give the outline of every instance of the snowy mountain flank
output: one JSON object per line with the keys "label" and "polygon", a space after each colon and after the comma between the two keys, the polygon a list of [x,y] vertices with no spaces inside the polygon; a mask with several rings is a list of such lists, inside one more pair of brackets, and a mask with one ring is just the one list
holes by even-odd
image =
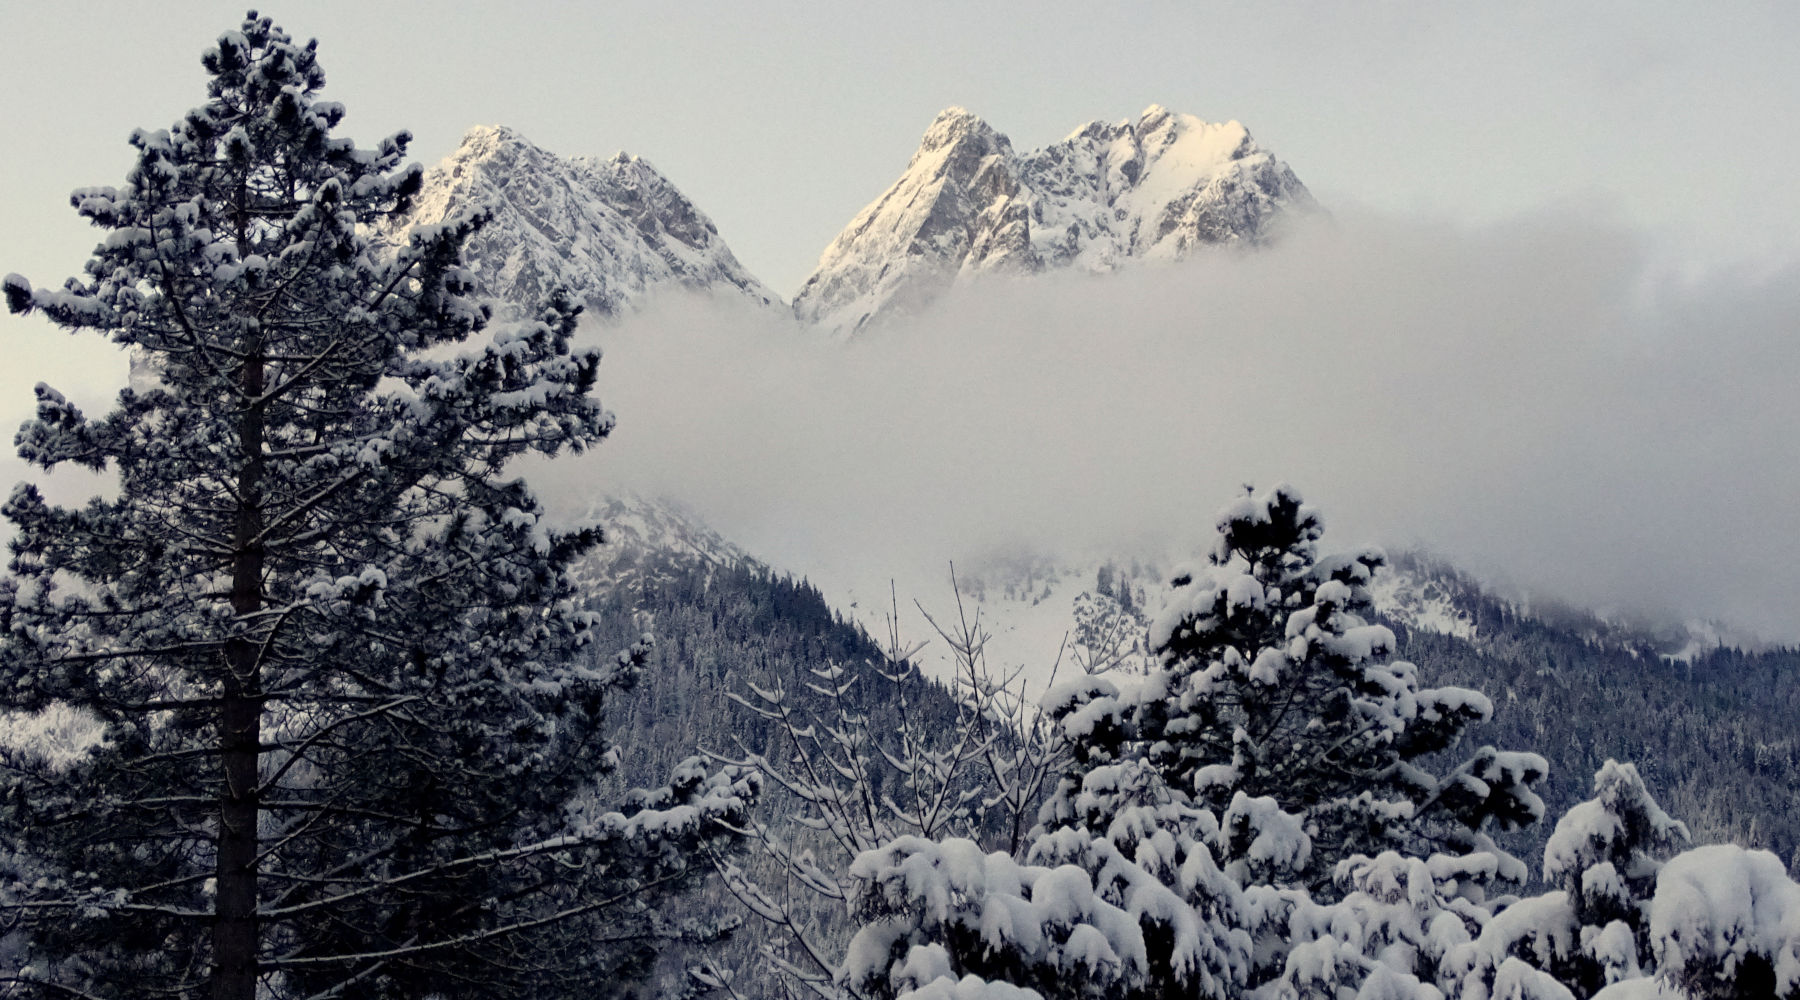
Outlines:
{"label": "snowy mountain flank", "polygon": [[572,575],[591,596],[603,595],[615,589],[640,587],[662,581],[672,572],[694,572],[703,577],[715,569],[742,566],[764,569],[762,564],[714,530],[682,502],[671,498],[650,498],[627,492],[595,498],[580,521],[601,526],[605,541],[572,566]]}
{"label": "snowy mountain flank", "polygon": [[637,306],[651,291],[665,285],[742,294],[762,304],[777,305],[783,300],[741,266],[708,217],[646,160],[622,152],[610,158],[563,158],[544,150],[506,126],[478,126],[467,131],[457,152],[426,172],[423,189],[409,213],[385,226],[380,236],[395,243],[413,226],[435,224],[483,205],[493,211],[492,220],[465,245],[464,263],[476,276],[478,292],[516,306],[531,308],[559,285],[578,291],[591,313],[613,316]]}
{"label": "snowy mountain flank", "polygon": [[[934,676],[949,677],[954,669],[952,652],[938,638],[924,614],[946,621],[964,615],[977,621],[990,640],[985,650],[989,668],[999,675],[1018,673],[1035,692],[1049,685],[1053,668],[1064,679],[1073,671],[1118,665],[1128,673],[1146,673],[1151,659],[1143,643],[1153,614],[1168,599],[1174,558],[1148,562],[1133,560],[1063,560],[1042,557],[992,561],[968,560],[958,564],[961,608],[943,582],[905,581],[899,613],[904,638],[928,641],[918,658]],[[1370,590],[1376,613],[1388,623],[1475,643],[1480,637],[1473,610],[1486,593],[1450,568],[1411,554],[1403,554],[1381,570]],[[874,636],[887,635],[890,604],[887,590],[873,582],[840,590],[828,581],[820,585],[833,604]]]}
{"label": "snowy mountain flank", "polygon": [[[1320,211],[1303,184],[1236,121],[1215,124],[1152,105],[1134,120],[1090,123],[1044,149],[1018,154],[1006,136],[963,108],[949,108],[936,116],[903,175],[836,238],[791,306],[798,319],[836,333],[851,334],[886,314],[916,310],[953,285],[993,273],[1105,273],[1146,261],[1173,260],[1206,246],[1256,246],[1274,237],[1284,214]],[[492,218],[468,243],[464,259],[482,292],[507,308],[530,309],[559,285],[575,290],[599,317],[630,312],[659,290],[678,288],[741,296],[770,309],[787,305],[738,261],[708,217],[647,161],[621,152],[611,158],[559,157],[503,125],[470,128],[456,152],[430,170],[410,212],[387,223],[377,236],[392,245],[413,228],[486,207]],[[995,634],[995,660],[1047,671],[1066,637],[1120,614],[1137,617],[1163,598],[1166,572],[1097,560],[1060,565],[1030,559],[1018,565],[988,565],[968,574],[966,596]],[[698,567],[737,567],[806,573],[811,567],[768,567],[719,534],[679,500],[618,494],[583,497],[577,505],[607,527],[609,542],[577,571],[594,593]],[[1430,561],[1403,557],[1377,578],[1372,595],[1382,617],[1411,629],[1478,642],[1479,586]],[[1583,626],[1588,642],[1687,663],[1720,646],[1757,644],[1712,622],[1650,628],[1595,619]],[[891,580],[829,581],[823,587],[838,609],[876,635],[886,634]],[[936,581],[913,581],[913,594],[942,611],[945,597]],[[931,635],[923,619],[904,622],[915,639]],[[133,379],[142,383],[155,374],[134,364]],[[1520,615],[1544,615],[1521,604]]]}
{"label": "snowy mountain flank", "polygon": [[883,311],[914,311],[952,285],[985,274],[1069,268],[1092,273],[1109,272],[1135,261],[1176,259],[1204,246],[1263,243],[1284,211],[1317,211],[1316,201],[1288,167],[1258,145],[1236,120],[1217,125],[1152,104],[1135,120],[1090,123],[1042,150],[1017,154],[1006,136],[963,108],[947,108],[930,126],[902,176],[840,232],[796,297],[794,308],[799,319],[839,333],[855,333]]}
{"label": "snowy mountain flank", "polygon": [[[860,330],[879,314],[915,312],[947,288],[980,275],[1065,269],[1101,274],[1143,260],[1172,260],[1205,246],[1259,244],[1269,239],[1284,212],[1318,210],[1314,199],[1289,168],[1256,144],[1242,124],[1210,123],[1153,105],[1134,120],[1090,123],[1042,150],[1016,154],[1008,138],[965,109],[947,108],[931,125],[903,175],[833,240],[791,305],[800,322],[842,335]],[[413,226],[436,224],[475,208],[488,207],[493,219],[466,244],[465,259],[481,294],[527,309],[560,285],[577,290],[594,315],[619,316],[665,285],[745,296],[764,306],[786,304],[739,262],[708,217],[647,161],[621,152],[610,158],[557,156],[505,126],[479,126],[468,130],[458,150],[425,174],[423,189],[410,212],[383,225],[377,238],[397,244]]]}

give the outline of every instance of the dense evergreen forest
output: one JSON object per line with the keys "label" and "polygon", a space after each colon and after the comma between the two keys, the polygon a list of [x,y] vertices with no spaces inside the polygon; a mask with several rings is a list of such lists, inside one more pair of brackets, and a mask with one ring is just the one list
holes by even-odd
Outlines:
{"label": "dense evergreen forest", "polygon": [[[1417,664],[1424,682],[1466,686],[1487,693],[1494,701],[1493,718],[1470,727],[1460,745],[1530,748],[1548,759],[1548,774],[1535,786],[1552,818],[1590,797],[1592,777],[1608,759],[1634,762],[1645,784],[1672,815],[1688,823],[1694,843],[1732,843],[1771,850],[1791,864],[1800,841],[1800,818],[1791,807],[1800,735],[1800,709],[1792,683],[1800,658],[1793,650],[1714,649],[1687,662],[1658,656],[1652,639],[1574,611],[1534,614],[1423,558],[1402,556],[1396,570],[1429,575],[1478,629],[1474,640],[1394,623],[1398,655]],[[614,780],[623,787],[663,773],[700,746],[731,756],[744,746],[773,757],[792,751],[780,730],[741,701],[753,686],[790,692],[798,712],[825,719],[835,706],[808,682],[836,663],[862,666],[851,700],[884,731],[896,729],[896,686],[874,669],[891,651],[831,608],[817,588],[745,559],[719,561],[671,551],[643,550],[611,565],[617,583],[597,586],[590,603],[615,632],[603,646],[617,645],[636,625],[651,624],[659,640],[639,687],[616,711],[623,765]],[[746,912],[746,923],[725,947],[677,953],[664,965],[664,989],[685,980],[684,968],[707,960],[742,971],[734,986],[745,995],[782,995],[782,980],[760,954],[772,931]],[[913,709],[936,720],[927,730],[948,745],[959,696],[945,684],[913,674],[905,681]],[[1543,886],[1542,858],[1555,825],[1547,820],[1495,835],[1500,844],[1527,863],[1527,886]],[[764,802],[759,815],[782,835],[827,847],[795,822],[799,804],[777,787]],[[846,908],[815,904],[808,911],[828,939],[846,940],[853,926]],[[1124,571],[1105,566],[1081,605],[1112,604]],[[730,894],[712,887],[702,905],[742,910]],[[1156,609],[1122,608],[1141,624]]]}
{"label": "dense evergreen forest", "polygon": [[[1651,639],[1606,627],[1590,616],[1568,613],[1549,618],[1530,614],[1467,585],[1456,598],[1480,628],[1476,642],[1427,631],[1398,628],[1401,652],[1435,682],[1464,684],[1483,690],[1495,700],[1495,718],[1471,730],[1469,740],[1535,748],[1552,766],[1540,789],[1553,816],[1586,797],[1588,779],[1607,758],[1634,762],[1663,805],[1689,825],[1697,842],[1729,842],[1772,850],[1793,869],[1800,840],[1800,810],[1794,809],[1800,754],[1800,654],[1788,648],[1753,652],[1721,647],[1684,662],[1659,656]],[[1516,834],[1520,856],[1538,857],[1549,831],[1540,827]]]}

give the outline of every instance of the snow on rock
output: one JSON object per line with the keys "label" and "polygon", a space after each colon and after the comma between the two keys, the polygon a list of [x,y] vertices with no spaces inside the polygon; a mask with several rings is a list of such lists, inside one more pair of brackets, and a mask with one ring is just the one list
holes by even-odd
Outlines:
{"label": "snow on rock", "polygon": [[915,311],[953,284],[986,274],[1070,268],[1092,273],[1109,272],[1137,260],[1173,260],[1207,245],[1264,243],[1281,212],[1315,209],[1316,202],[1290,169],[1256,144],[1242,124],[1214,124],[1153,105],[1134,120],[1090,123],[1042,150],[1017,154],[1006,136],[963,108],[949,108],[936,117],[902,176],[840,232],[794,300],[798,317],[842,334],[856,333],[880,313]]}
{"label": "snow on rock", "polygon": [[1476,625],[1469,613],[1455,602],[1449,582],[1440,578],[1416,559],[1396,560],[1374,576],[1369,588],[1375,610],[1384,617],[1403,624],[1414,630],[1438,633],[1469,640],[1477,637]]}
{"label": "snow on rock", "polygon": [[604,541],[571,567],[572,576],[590,594],[603,594],[620,587],[628,588],[696,567],[719,568],[761,564],[707,525],[696,513],[671,498],[649,498],[626,492],[601,496],[591,500],[581,521],[601,526]]}
{"label": "snow on rock", "polygon": [[662,284],[742,295],[772,307],[781,301],[738,262],[711,221],[646,160],[622,153],[610,158],[563,158],[537,147],[511,128],[482,125],[467,131],[459,150],[425,174],[424,186],[409,214],[383,226],[377,237],[390,244],[400,243],[412,227],[437,224],[485,206],[494,218],[465,244],[464,263],[474,277],[477,292],[516,307],[532,309],[558,285],[567,287],[597,315],[615,315],[635,307]]}

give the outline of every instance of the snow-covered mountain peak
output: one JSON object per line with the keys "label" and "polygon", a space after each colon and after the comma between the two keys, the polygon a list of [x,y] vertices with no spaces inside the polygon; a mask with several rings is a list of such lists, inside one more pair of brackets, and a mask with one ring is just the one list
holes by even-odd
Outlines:
{"label": "snow-covered mountain peak", "polygon": [[986,274],[1070,267],[1102,273],[1139,259],[1175,259],[1208,244],[1259,244],[1268,238],[1278,214],[1317,208],[1310,194],[1286,166],[1256,144],[1240,122],[1212,123],[1153,104],[1134,120],[1089,123],[1042,150],[1016,153],[1005,135],[963,108],[948,108],[933,120],[901,176],[838,235],[794,300],[798,317],[841,333],[854,333],[877,316],[914,311],[954,284]]}
{"label": "snow-covered mountain peak", "polygon": [[876,201],[864,209],[826,250],[818,269],[796,297],[795,311],[802,320],[845,333],[865,324],[877,306],[901,313],[922,306],[950,284],[960,266],[982,271],[1015,267],[1034,271],[1039,265],[1030,245],[1023,204],[1015,202],[1018,186],[1010,140],[978,117],[961,108],[949,108],[935,118],[901,176]]}
{"label": "snow-covered mountain peak", "polygon": [[528,144],[517,131],[508,126],[497,124],[477,124],[466,130],[457,151],[452,158],[489,156],[496,150],[503,146],[514,143]]}
{"label": "snow-covered mountain peak", "polygon": [[670,572],[703,569],[709,571],[745,565],[762,565],[706,524],[696,513],[678,501],[668,497],[652,498],[626,491],[593,497],[579,521],[602,525],[605,540],[571,568],[575,578],[589,594],[603,594],[617,588],[640,586]]}
{"label": "snow-covered mountain peak", "polygon": [[996,131],[983,119],[962,107],[953,106],[940,111],[922,137],[913,161],[915,165],[920,158],[942,149],[970,141],[989,146],[998,144],[1010,150],[1010,141]]}
{"label": "snow-covered mountain peak", "polygon": [[1197,182],[1215,173],[1230,162],[1258,155],[1268,156],[1257,147],[1246,128],[1235,120],[1219,123],[1208,123],[1194,116],[1170,112],[1153,104],[1146,110],[1132,129],[1149,160],[1162,167],[1174,179]]}
{"label": "snow-covered mountain peak", "polygon": [[384,226],[379,238],[397,243],[413,225],[431,224],[482,206],[492,210],[492,220],[465,245],[464,261],[477,278],[478,291],[520,308],[533,308],[559,285],[575,290],[594,314],[612,315],[633,309],[657,288],[666,284],[749,296],[761,304],[776,305],[781,301],[738,262],[709,219],[648,161],[622,152],[609,158],[562,158],[537,146],[511,127],[484,124],[467,130],[457,151],[426,173],[424,188],[408,216]]}

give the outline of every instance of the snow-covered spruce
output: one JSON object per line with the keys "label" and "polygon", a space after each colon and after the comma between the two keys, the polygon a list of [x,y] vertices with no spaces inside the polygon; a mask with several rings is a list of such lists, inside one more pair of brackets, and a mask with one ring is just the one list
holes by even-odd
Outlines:
{"label": "snow-covered spruce", "polygon": [[[988,851],[969,838],[900,837],[861,853],[850,869],[859,926],[835,982],[852,996],[881,998],[1231,997],[1426,1000],[1720,1000],[1750,997],[1800,998],[1800,889],[1773,854],[1716,844],[1660,860],[1687,839],[1687,829],[1657,805],[1634,766],[1608,761],[1595,776],[1593,798],[1568,810],[1549,837],[1542,864],[1549,891],[1521,899],[1509,893],[1527,873],[1486,836],[1487,824],[1531,822],[1542,810],[1530,788],[1545,770],[1537,755],[1481,749],[1441,778],[1421,769],[1419,756],[1450,749],[1461,727],[1489,710],[1475,692],[1421,690],[1410,667],[1385,660],[1393,639],[1360,618],[1379,553],[1318,557],[1319,519],[1290,488],[1234,502],[1219,518],[1220,541],[1206,567],[1182,574],[1149,636],[1161,666],[1148,677],[1090,673],[1051,690],[1042,702],[1061,737],[1066,768],[1023,855]],[[1286,710],[1265,714],[1277,691]]]}
{"label": "snow-covered spruce", "polygon": [[1221,538],[1207,575],[1182,578],[1150,632],[1161,666],[1146,679],[1089,673],[1050,691],[1043,702],[1065,744],[1068,769],[1042,809],[1026,858],[982,853],[971,841],[898,840],[857,858],[858,911],[863,923],[838,979],[847,988],[880,997],[998,982],[1053,996],[1334,995],[1367,987],[1382,995],[1433,997],[1438,961],[1478,933],[1504,897],[1495,887],[1524,880],[1524,866],[1494,846],[1482,828],[1491,821],[1528,822],[1542,811],[1529,787],[1545,770],[1541,758],[1483,748],[1444,779],[1422,772],[1415,759],[1451,746],[1465,724],[1489,711],[1475,691],[1419,689],[1411,665],[1385,661],[1393,637],[1359,618],[1379,553],[1318,559],[1319,521],[1290,489],[1281,488],[1235,503],[1218,518]]}
{"label": "snow-covered spruce", "polygon": [[1649,945],[1659,976],[1697,1000],[1766,996],[1792,1000],[1800,995],[1800,889],[1774,854],[1727,844],[1699,847],[1672,858],[1658,873],[1655,893],[1649,904]]}
{"label": "snow-covered spruce", "polygon": [[932,122],[902,176],[839,233],[795,298],[794,309],[801,320],[841,333],[854,333],[881,315],[916,311],[953,284],[984,275],[1068,268],[1104,273],[1138,260],[1169,260],[1209,245],[1255,244],[1268,240],[1283,212],[1316,210],[1314,199],[1288,168],[1256,144],[1238,122],[1215,124],[1152,105],[1136,119],[1116,123],[1092,122],[1042,150],[1016,154],[1006,136],[963,108],[947,108]]}
{"label": "snow-covered spruce", "polygon": [[1545,852],[1544,873],[1553,890],[1511,903],[1486,920],[1474,936],[1444,952],[1437,966],[1443,994],[1456,1000],[1520,997],[1524,1000],[1674,1000],[1800,996],[1800,889],[1772,854],[1729,845],[1697,847],[1664,861],[1660,859],[1687,837],[1686,829],[1655,804],[1633,765],[1608,761],[1594,777],[1594,797],[1570,809],[1559,821]]}
{"label": "snow-covered spruce", "polygon": [[1525,868],[1494,846],[1484,826],[1525,824],[1541,817],[1542,804],[1530,788],[1547,770],[1541,756],[1482,748],[1445,776],[1421,769],[1421,758],[1454,746],[1469,723],[1489,717],[1491,705],[1481,693],[1461,688],[1421,688],[1413,665],[1390,659],[1395,638],[1387,628],[1366,623],[1370,580],[1385,561],[1377,550],[1319,558],[1320,518],[1291,488],[1280,487],[1257,496],[1246,495],[1217,516],[1218,540],[1206,566],[1179,572],[1168,602],[1152,622],[1149,642],[1160,663],[1145,683],[1121,692],[1103,678],[1079,680],[1051,694],[1079,763],[1064,790],[1079,790],[1084,769],[1139,756],[1157,767],[1167,785],[1221,817],[1221,860],[1239,879],[1300,887],[1329,897],[1338,860],[1395,849],[1420,857],[1433,853],[1494,855],[1501,878],[1523,879]]}
{"label": "snow-covered spruce", "polygon": [[1217,871],[1203,845],[1191,843],[1185,857],[1165,832],[1165,871],[1155,875],[1109,840],[1066,829],[1058,836],[1040,839],[1032,853],[1038,864],[1021,864],[1002,852],[986,853],[970,840],[928,841],[907,836],[857,858],[850,873],[865,884],[855,903],[863,925],[849,946],[838,981],[862,995],[888,1000],[932,989],[943,979],[996,983],[1029,989],[1042,998],[1156,998],[1168,996],[1225,997],[1241,981],[1248,963],[1249,936],[1234,928],[1237,889]]}
{"label": "snow-covered spruce", "polygon": [[1273,920],[1256,929],[1261,940],[1280,942],[1275,952],[1285,957],[1278,978],[1263,988],[1274,996],[1328,997],[1348,994],[1438,1000],[1444,995],[1436,984],[1445,957],[1485,927],[1498,900],[1489,891],[1497,876],[1499,859],[1491,854],[1418,858],[1387,850],[1375,858],[1356,856],[1338,864],[1336,875],[1342,897],[1330,902],[1318,901],[1299,890],[1257,885],[1245,891],[1256,913]]}
{"label": "snow-covered spruce", "polygon": [[551,531],[524,483],[503,474],[512,458],[592,447],[613,424],[592,396],[599,354],[570,348],[577,307],[558,295],[455,355],[455,346],[488,323],[458,255],[480,215],[414,228],[403,247],[380,253],[363,235],[419,193],[420,170],[403,166],[404,133],[367,150],[332,134],[345,109],[318,96],[325,79],[315,53],[254,13],[207,52],[208,100],[166,130],[135,133],[136,164],[122,187],[78,190],[76,210],[106,232],[83,277],[51,290],[8,275],[7,305],[133,348],[152,363],[110,414],[92,420],[47,385],[17,441],[21,456],[47,470],[69,463],[117,475],[117,494],[67,509],[22,485],[4,505],[17,530],[0,604],[0,713],[75,712],[104,728],[73,755],[10,751],[0,775],[0,900],[9,970],[3,992],[93,997],[370,995],[520,997],[585,996],[644,971],[658,939],[680,933],[649,904],[696,873],[695,855],[733,841],[757,789],[752,775],[683,769],[668,787],[614,811],[591,801],[590,779],[609,764],[601,711],[645,663],[649,639],[614,657],[588,648],[595,621],[577,608],[565,567],[598,540],[596,530]]}

